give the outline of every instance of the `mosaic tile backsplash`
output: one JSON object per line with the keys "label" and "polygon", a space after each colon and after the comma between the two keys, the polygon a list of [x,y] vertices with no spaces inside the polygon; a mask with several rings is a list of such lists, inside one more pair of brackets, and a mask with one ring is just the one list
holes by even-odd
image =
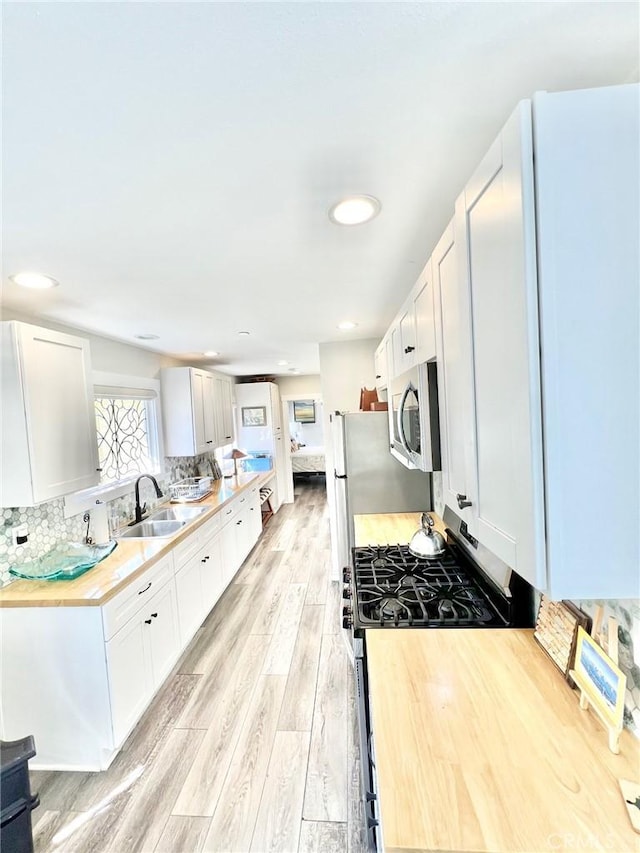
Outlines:
{"label": "mosaic tile backsplash", "polygon": [[[10,566],[22,564],[45,554],[60,541],[83,541],[88,529],[81,513],[68,519],[64,518],[64,497],[33,507],[0,509],[0,587],[14,579],[9,573]],[[188,477],[199,476],[220,477],[219,466],[213,455],[206,454],[198,457],[166,457],[165,473],[156,477],[161,489],[166,493],[168,485]],[[107,515],[117,520],[118,526],[124,526],[134,517],[135,501],[132,485],[130,493],[107,503]],[[151,481],[143,480],[140,484],[140,503],[146,502],[149,509],[167,500],[167,496],[157,499]],[[11,528],[26,523],[28,530],[28,543],[17,546],[12,543]],[[88,527],[91,536],[91,520]]]}

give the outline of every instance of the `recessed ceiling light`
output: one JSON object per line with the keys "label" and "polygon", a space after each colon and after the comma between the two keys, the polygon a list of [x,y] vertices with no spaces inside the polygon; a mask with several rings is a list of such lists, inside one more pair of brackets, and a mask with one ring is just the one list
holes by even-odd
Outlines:
{"label": "recessed ceiling light", "polygon": [[141,340],[157,340],[159,339],[159,335],[153,334],[138,334],[134,337]]}
{"label": "recessed ceiling light", "polygon": [[20,272],[9,277],[13,282],[20,286],[33,289],[48,289],[59,285],[59,282],[51,276],[34,272],[24,271],[26,272]]}
{"label": "recessed ceiling light", "polygon": [[202,354],[206,357],[210,357],[211,358],[215,357],[219,355],[219,352],[211,350],[210,351],[206,351]]}
{"label": "recessed ceiling light", "polygon": [[289,371],[287,372],[290,372],[294,374],[298,374],[299,372],[297,368],[289,368]]}
{"label": "recessed ceiling light", "polygon": [[238,334],[240,336],[249,336],[251,333],[248,331],[239,331]]}
{"label": "recessed ceiling light", "polygon": [[350,330],[356,328],[358,324],[352,321],[343,321],[339,323],[337,328],[341,330]]}
{"label": "recessed ceiling light", "polygon": [[286,366],[290,363],[289,362],[285,360],[281,360],[277,362],[278,367],[279,366]]}
{"label": "recessed ceiling light", "polygon": [[329,217],[334,223],[344,225],[355,225],[364,223],[372,219],[379,213],[381,206],[379,200],[372,196],[368,195],[359,195],[346,198],[335,204],[329,211]]}

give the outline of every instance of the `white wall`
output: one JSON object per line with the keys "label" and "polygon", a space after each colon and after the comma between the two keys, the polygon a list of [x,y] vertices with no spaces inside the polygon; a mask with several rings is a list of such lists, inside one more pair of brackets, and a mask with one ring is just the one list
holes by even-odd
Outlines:
{"label": "white wall", "polygon": [[179,366],[186,363],[177,359],[139,347],[99,336],[81,329],[60,324],[43,318],[30,316],[3,309],[2,320],[18,320],[42,327],[56,330],[87,339],[90,343],[92,370],[156,379],[159,379],[160,367]]}
{"label": "white wall", "polygon": [[324,413],[324,431],[327,468],[327,496],[329,505],[332,546],[332,576],[335,581],[340,579],[336,541],[336,521],[334,504],[333,479],[334,466],[330,422],[330,414],[336,411],[358,411],[361,387],[375,388],[375,377],[374,354],[379,342],[378,338],[354,341],[320,344],[319,348],[321,385]]}
{"label": "white wall", "polygon": [[276,382],[279,387],[281,398],[294,396],[298,399],[305,399],[321,393],[321,378],[319,374],[312,375],[288,376],[277,377]]}

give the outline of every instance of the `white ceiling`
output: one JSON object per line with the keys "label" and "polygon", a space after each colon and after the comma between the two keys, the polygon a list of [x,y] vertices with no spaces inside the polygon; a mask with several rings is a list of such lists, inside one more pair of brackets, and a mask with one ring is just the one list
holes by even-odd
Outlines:
{"label": "white ceiling", "polygon": [[[452,213],[456,194],[518,100],[540,89],[559,90],[627,82],[638,77],[638,3],[451,3],[81,3],[4,3],[3,258],[3,305],[139,345],[134,335],[153,332],[161,337],[148,348],[195,360],[206,349],[220,350],[218,366],[230,373],[287,373],[275,361],[286,359],[303,373],[318,372],[318,342],[382,336]],[[355,191],[373,194],[382,201],[382,214],[368,225],[343,228],[330,223],[326,211],[338,198]],[[62,286],[44,294],[19,289],[7,277],[24,268],[53,274]],[[355,332],[338,332],[336,324],[346,318],[359,322]]]}

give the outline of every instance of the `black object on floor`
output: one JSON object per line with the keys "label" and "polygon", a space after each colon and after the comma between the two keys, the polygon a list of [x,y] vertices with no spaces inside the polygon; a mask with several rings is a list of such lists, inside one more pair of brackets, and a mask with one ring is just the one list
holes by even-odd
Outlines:
{"label": "black object on floor", "polygon": [[17,853],[33,853],[33,843],[31,813],[39,804],[38,794],[31,795],[28,768],[28,760],[36,754],[33,736],[28,736],[22,739],[14,741],[0,741],[0,849]]}

